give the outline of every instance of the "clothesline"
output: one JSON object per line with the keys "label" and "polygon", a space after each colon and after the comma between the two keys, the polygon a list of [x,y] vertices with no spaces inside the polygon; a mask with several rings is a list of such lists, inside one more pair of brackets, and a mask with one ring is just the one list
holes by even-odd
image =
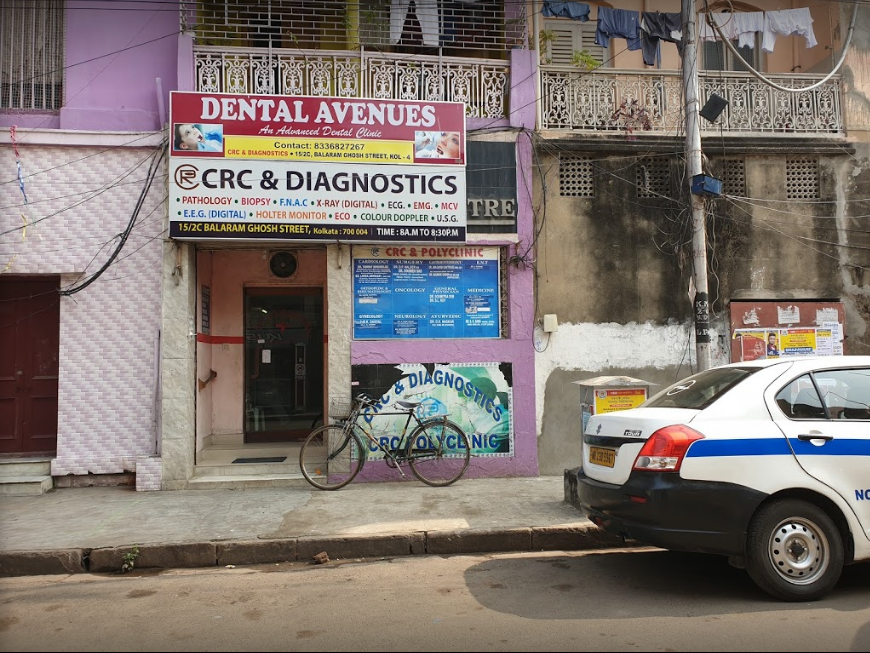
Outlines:
{"label": "clothesline", "polygon": [[[602,47],[608,47],[612,37],[627,39],[627,50],[642,50],[644,64],[654,65],[660,62],[660,40],[675,43],[681,56],[683,48],[681,13],[644,12],[616,9],[599,6],[597,13],[597,26],[594,43]],[[807,47],[813,47],[817,44],[812,27],[813,19],[808,8],[756,12],[710,13],[709,17],[729,40],[737,40],[740,47],[755,47],[757,33],[762,33],[762,50],[772,53],[777,37],[795,34],[806,38]],[[558,2],[544,1],[542,11],[543,17],[562,17],[583,22],[588,21],[591,8],[589,4],[578,2]],[[708,15],[702,12],[698,16],[699,38],[704,41],[714,41],[719,39],[718,33],[707,21]]]}

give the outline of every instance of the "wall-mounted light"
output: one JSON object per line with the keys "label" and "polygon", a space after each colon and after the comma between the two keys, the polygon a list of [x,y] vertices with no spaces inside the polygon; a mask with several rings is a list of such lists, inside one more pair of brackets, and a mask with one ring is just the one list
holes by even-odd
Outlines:
{"label": "wall-mounted light", "polygon": [[716,121],[722,112],[729,103],[726,99],[714,93],[713,93],[699,113],[699,114],[711,123]]}

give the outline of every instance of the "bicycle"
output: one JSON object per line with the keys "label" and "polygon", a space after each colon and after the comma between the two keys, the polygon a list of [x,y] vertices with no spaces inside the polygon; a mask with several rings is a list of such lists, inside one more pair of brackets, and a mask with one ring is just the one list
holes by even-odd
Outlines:
{"label": "bicycle", "polygon": [[372,428],[365,423],[365,409],[377,406],[376,401],[361,393],[355,399],[334,401],[332,412],[346,413],[346,417],[341,418],[335,423],[325,425],[313,431],[303,443],[299,457],[302,474],[314,487],[325,490],[337,490],[349,484],[362,469],[366,461],[368,449],[362,445],[364,441],[371,444],[381,451],[388,466],[396,469],[405,478],[401,465],[407,462],[417,479],[433,487],[447,486],[457,481],[464,473],[469,463],[471,454],[468,436],[457,424],[448,420],[448,415],[421,420],[417,414],[420,402],[397,401],[391,407],[396,411],[381,411],[373,413],[374,417],[390,415],[403,415],[407,417],[398,442],[394,448],[385,447],[372,433]]}

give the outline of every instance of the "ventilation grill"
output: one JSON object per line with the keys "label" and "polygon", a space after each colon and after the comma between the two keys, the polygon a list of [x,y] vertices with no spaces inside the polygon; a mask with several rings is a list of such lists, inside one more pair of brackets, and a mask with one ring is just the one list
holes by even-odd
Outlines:
{"label": "ventilation grill", "polygon": [[590,157],[574,156],[564,156],[560,158],[559,176],[561,196],[586,197],[590,198],[594,197],[594,181],[592,165]]}
{"label": "ventilation grill", "polygon": [[786,185],[787,199],[820,199],[819,176],[819,165],[817,159],[808,157],[786,159]]}
{"label": "ventilation grill", "polygon": [[648,198],[669,199],[671,194],[670,177],[670,166],[667,161],[655,160],[646,160],[638,163],[636,170],[636,186],[638,198]]}
{"label": "ventilation grill", "polygon": [[293,275],[297,269],[297,259],[291,252],[279,252],[272,255],[270,259],[270,270],[273,275],[280,278],[287,278]]}
{"label": "ventilation grill", "polygon": [[741,158],[726,158],[723,162],[723,190],[726,195],[745,197],[746,193],[745,168],[745,161]]}

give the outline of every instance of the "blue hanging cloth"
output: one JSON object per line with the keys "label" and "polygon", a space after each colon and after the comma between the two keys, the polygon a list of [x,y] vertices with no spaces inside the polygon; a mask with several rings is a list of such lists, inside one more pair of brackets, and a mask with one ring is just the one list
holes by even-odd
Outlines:
{"label": "blue hanging cloth", "polygon": [[631,51],[641,49],[641,42],[639,24],[639,12],[630,10],[614,9],[599,6],[597,19],[598,23],[595,39],[596,44],[603,47],[609,47],[610,38],[615,37],[627,39],[627,49]]}
{"label": "blue hanging cloth", "polygon": [[544,0],[542,14],[545,17],[553,17],[568,18],[585,22],[589,21],[590,5],[578,2],[552,2]]}

